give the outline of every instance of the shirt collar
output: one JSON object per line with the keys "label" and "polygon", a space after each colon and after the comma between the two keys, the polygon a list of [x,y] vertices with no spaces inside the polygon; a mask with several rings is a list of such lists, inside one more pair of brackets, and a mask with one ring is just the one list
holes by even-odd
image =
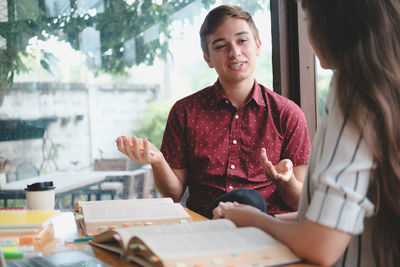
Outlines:
{"label": "shirt collar", "polygon": [[[263,88],[258,84],[256,80],[254,80],[254,86],[249,99],[246,104],[250,103],[253,99],[257,105],[262,106],[266,106],[263,95]],[[210,105],[215,105],[221,102],[226,102],[227,98],[225,95],[221,85],[218,80],[217,80],[212,87],[212,89],[214,93],[214,97],[211,101]]]}
{"label": "shirt collar", "polygon": [[266,104],[264,100],[264,88],[261,87],[260,84],[259,85],[255,79],[254,87],[249,101],[250,102],[252,98],[259,106],[266,106]]}

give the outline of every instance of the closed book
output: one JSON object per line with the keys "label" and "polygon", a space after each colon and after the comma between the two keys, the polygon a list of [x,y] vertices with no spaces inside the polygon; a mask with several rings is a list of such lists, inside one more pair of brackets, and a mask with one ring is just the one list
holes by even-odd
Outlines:
{"label": "closed book", "polygon": [[30,229],[43,227],[50,223],[59,212],[59,210],[0,210],[0,231],[3,230],[15,228],[28,228]]}
{"label": "closed book", "polygon": [[176,223],[182,221],[191,221],[191,218],[189,214],[180,203],[174,203],[171,198],[155,198],[151,199],[140,199],[118,200],[88,201],[82,201],[78,203],[80,212],[84,219],[80,221],[82,228],[87,235],[94,235],[109,229],[110,228],[119,228],[127,226],[137,226]]}

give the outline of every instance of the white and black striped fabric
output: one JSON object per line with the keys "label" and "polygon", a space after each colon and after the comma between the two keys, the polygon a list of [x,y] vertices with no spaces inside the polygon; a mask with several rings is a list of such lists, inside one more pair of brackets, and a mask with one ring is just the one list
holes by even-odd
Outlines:
{"label": "white and black striped fabric", "polygon": [[363,139],[362,133],[352,128],[347,119],[347,114],[341,114],[335,96],[335,90],[331,88],[328,97],[324,115],[313,141],[312,152],[309,160],[308,169],[300,202],[298,219],[303,220],[307,219],[320,224],[352,234],[353,236],[349,246],[343,255],[334,266],[349,266],[353,267],[360,266],[364,267],[375,266],[371,252],[371,232],[372,220],[371,216],[374,210],[374,205],[366,196],[369,184],[370,174],[373,165],[372,156]]}

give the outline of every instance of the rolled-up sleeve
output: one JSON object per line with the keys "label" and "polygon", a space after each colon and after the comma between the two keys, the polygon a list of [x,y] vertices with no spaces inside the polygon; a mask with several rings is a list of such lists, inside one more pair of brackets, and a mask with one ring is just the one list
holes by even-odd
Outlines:
{"label": "rolled-up sleeve", "polygon": [[355,130],[348,122],[346,116],[331,107],[330,112],[327,110],[326,118],[321,127],[313,145],[313,153],[310,161],[312,166],[309,170],[308,178],[312,182],[308,184],[306,189],[309,193],[309,201],[308,208],[305,214],[306,218],[317,223],[336,229],[353,234],[360,234],[363,230],[363,224],[364,218],[369,216],[373,213],[374,207],[371,201],[367,198],[367,194],[370,182],[370,174],[373,167],[373,159],[370,151],[364,141],[362,133]]}

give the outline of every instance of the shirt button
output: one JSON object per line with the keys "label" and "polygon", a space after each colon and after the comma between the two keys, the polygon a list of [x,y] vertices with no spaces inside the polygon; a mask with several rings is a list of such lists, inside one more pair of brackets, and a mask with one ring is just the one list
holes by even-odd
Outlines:
{"label": "shirt button", "polygon": [[239,115],[235,115],[235,118],[238,119],[239,117]]}
{"label": "shirt button", "polygon": [[229,104],[229,101],[227,100],[224,101],[228,104]]}
{"label": "shirt button", "polygon": [[237,144],[237,140],[233,140],[233,144]]}
{"label": "shirt button", "polygon": [[231,169],[235,169],[235,165],[233,164],[229,167],[231,167]]}
{"label": "shirt button", "polygon": [[233,186],[230,186],[227,188],[232,189],[233,189]]}

